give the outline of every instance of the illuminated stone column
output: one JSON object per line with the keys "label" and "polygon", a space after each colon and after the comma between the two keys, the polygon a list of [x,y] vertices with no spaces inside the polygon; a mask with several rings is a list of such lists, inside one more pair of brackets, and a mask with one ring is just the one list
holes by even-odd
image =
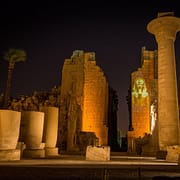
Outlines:
{"label": "illuminated stone column", "polygon": [[44,143],[42,143],[43,130],[44,124],[44,112],[34,111],[23,111],[22,114],[22,121],[25,122],[24,133],[25,131],[24,138],[24,142],[26,145],[26,147],[23,152],[23,157],[28,158],[40,158],[45,157]]}
{"label": "illuminated stone column", "polygon": [[17,149],[17,145],[19,136],[20,124],[21,116],[21,112],[9,110],[2,110],[4,109],[0,110],[0,161],[5,161],[20,160],[20,151],[21,150]]}
{"label": "illuminated stone column", "polygon": [[50,107],[44,106],[40,108],[40,111],[44,112],[44,121],[43,138],[43,142],[45,142],[45,156],[57,156],[58,154],[58,148],[56,146],[57,141],[58,123],[58,115],[59,109],[56,107]]}
{"label": "illuminated stone column", "polygon": [[176,38],[176,34],[180,29],[180,18],[174,17],[172,12],[169,13],[159,13],[157,18],[153,20],[148,24],[147,28],[150,33],[154,34],[156,41],[158,45],[158,130],[159,146],[160,150],[166,150],[166,147],[170,145],[179,145],[179,120],[178,99],[177,88],[176,67],[174,47],[174,42]]}

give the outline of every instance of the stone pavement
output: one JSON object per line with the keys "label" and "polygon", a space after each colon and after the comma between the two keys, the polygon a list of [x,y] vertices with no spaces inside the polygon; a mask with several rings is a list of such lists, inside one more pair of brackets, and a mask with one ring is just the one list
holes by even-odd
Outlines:
{"label": "stone pavement", "polygon": [[61,179],[107,179],[123,179],[121,180],[131,179],[180,179],[180,167],[177,163],[173,163],[167,162],[163,160],[159,160],[153,157],[144,157],[122,156],[111,156],[110,161],[89,161],[85,160],[85,156],[81,155],[59,155],[59,157],[39,159],[23,159],[19,161],[5,162],[0,161],[0,180],[7,179]]}

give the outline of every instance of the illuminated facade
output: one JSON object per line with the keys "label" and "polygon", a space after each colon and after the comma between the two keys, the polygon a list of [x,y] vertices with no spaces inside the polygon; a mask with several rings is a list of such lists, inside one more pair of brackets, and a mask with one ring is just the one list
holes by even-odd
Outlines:
{"label": "illuminated facade", "polygon": [[[128,149],[129,153],[156,155],[158,157],[165,157],[170,161],[177,161],[180,150],[179,146],[180,142],[179,133],[179,115],[177,85],[176,68],[174,44],[176,38],[176,34],[180,29],[180,18],[175,17],[173,12],[166,12],[158,14],[157,18],[149,22],[146,29],[154,35],[158,46],[158,51],[146,51],[143,47],[142,52],[142,66],[136,71],[131,74],[131,86],[128,101],[130,116],[130,127],[128,133]],[[176,155],[176,160],[173,159]],[[167,156],[164,154],[167,153]]]}
{"label": "illuminated facade", "polygon": [[84,79],[83,100],[83,107],[82,120],[82,124],[81,131],[94,132],[96,133],[96,135],[99,139],[99,144],[102,145],[107,145],[108,131],[107,126],[107,122],[108,100],[108,84],[103,72],[100,67],[96,65],[95,57],[94,54],[90,53],[85,53],[84,75]]}
{"label": "illuminated facade", "polygon": [[[130,95],[129,99],[130,101],[129,105],[130,105],[129,111],[130,109],[131,119],[128,134],[128,149],[129,153],[135,153],[136,151],[136,142],[135,142],[138,137],[142,138],[147,134],[152,134],[154,125],[156,120],[157,120],[156,115],[157,113],[152,114],[155,109],[156,112],[154,104],[157,102],[157,51],[152,51],[146,50],[144,46],[142,49],[142,55],[141,59],[142,63],[141,67],[137,69],[137,71],[132,72],[131,75],[131,82]],[[154,107],[154,109],[151,108]]]}
{"label": "illuminated facade", "polygon": [[[90,135],[94,134],[98,140],[98,145],[107,145],[108,137],[107,119],[108,99],[108,84],[105,76],[100,67],[96,65],[95,56],[95,52],[89,52],[85,53],[82,51],[76,50],[70,59],[66,59],[63,66],[62,75],[61,87],[60,104],[60,111],[59,134],[59,143],[63,149],[70,151],[78,150],[80,145],[79,146],[80,137],[83,131],[83,137],[85,133]],[[91,144],[95,144],[92,141]]]}

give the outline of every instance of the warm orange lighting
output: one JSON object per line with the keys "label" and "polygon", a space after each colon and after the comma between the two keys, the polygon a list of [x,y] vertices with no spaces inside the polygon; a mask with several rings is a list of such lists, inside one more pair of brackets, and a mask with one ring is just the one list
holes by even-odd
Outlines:
{"label": "warm orange lighting", "polygon": [[107,111],[107,101],[108,93],[107,82],[105,77],[101,69],[91,61],[87,61],[85,65],[85,70],[86,68],[85,75],[84,91],[83,108],[82,127],[82,131],[95,132],[96,135],[99,139],[99,144],[102,145],[107,145],[107,141],[108,131],[105,123],[106,121],[107,115],[106,117]]}
{"label": "warm orange lighting", "polygon": [[64,63],[62,72],[61,89],[60,106],[60,110],[59,117],[60,115],[59,137],[59,141],[58,143],[65,147],[69,151],[73,151],[77,149],[78,143],[78,135],[82,132],[94,132],[91,134],[95,134],[98,139],[100,145],[107,145],[107,141],[108,133],[107,124],[108,102],[108,84],[105,76],[103,72],[100,67],[96,65],[95,56],[94,52],[85,52],[81,50],[75,50],[73,54],[70,59],[66,59]]}
{"label": "warm orange lighting", "polygon": [[145,80],[142,78],[139,77],[134,80],[134,82],[132,92],[132,126],[134,129],[134,135],[135,137],[139,137],[139,136],[143,137],[145,133],[149,133],[150,131],[150,122],[149,101],[149,97],[146,86]]}
{"label": "warm orange lighting", "polygon": [[131,125],[131,129],[128,133],[128,151],[130,152],[134,152],[136,148],[135,147],[135,139],[140,137],[143,138],[146,134],[150,134],[155,127],[155,122],[154,120],[155,114],[152,114],[152,104],[157,98],[157,51],[149,51],[144,48],[143,46],[142,51],[142,66],[135,71],[131,73]]}

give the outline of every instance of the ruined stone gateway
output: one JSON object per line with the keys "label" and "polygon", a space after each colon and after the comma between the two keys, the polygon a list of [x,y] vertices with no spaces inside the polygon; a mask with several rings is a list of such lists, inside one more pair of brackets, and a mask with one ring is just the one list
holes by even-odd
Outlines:
{"label": "ruined stone gateway", "polygon": [[[70,151],[76,151],[83,150],[88,145],[108,145],[108,111],[109,103],[108,99],[109,95],[109,86],[106,78],[101,68],[96,64],[94,52],[85,52],[81,50],[75,50],[73,54],[70,59],[66,59],[63,66],[62,73],[61,89],[60,102],[60,106],[59,137],[59,141],[60,149]],[[117,136],[115,140],[117,142]]]}

